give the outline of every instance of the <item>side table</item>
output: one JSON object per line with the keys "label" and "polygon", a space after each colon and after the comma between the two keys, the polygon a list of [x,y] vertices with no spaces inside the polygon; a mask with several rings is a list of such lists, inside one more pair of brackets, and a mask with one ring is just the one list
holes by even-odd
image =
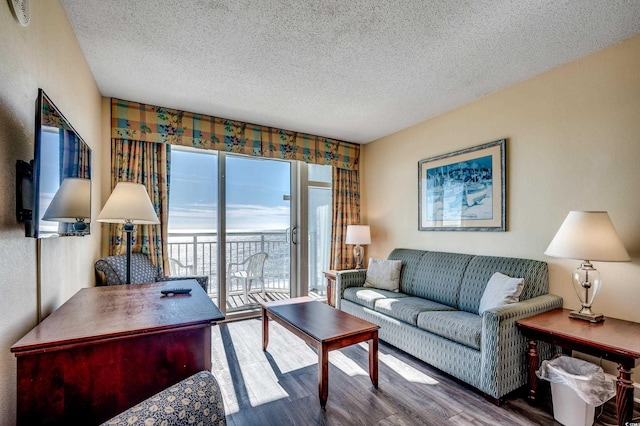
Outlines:
{"label": "side table", "polygon": [[640,323],[611,318],[599,323],[591,323],[583,320],[569,318],[569,309],[557,309],[517,321],[517,325],[521,328],[528,340],[529,393],[528,398],[532,402],[536,401],[537,379],[535,372],[538,366],[537,340],[544,341],[560,346],[566,351],[575,350],[592,355],[618,363],[619,374],[616,387],[616,408],[618,420],[618,425],[622,426],[631,421],[633,410],[633,382],[631,378],[632,371],[640,354]]}
{"label": "side table", "polygon": [[331,306],[335,307],[335,286],[337,270],[327,270],[322,272],[327,280],[327,303]]}

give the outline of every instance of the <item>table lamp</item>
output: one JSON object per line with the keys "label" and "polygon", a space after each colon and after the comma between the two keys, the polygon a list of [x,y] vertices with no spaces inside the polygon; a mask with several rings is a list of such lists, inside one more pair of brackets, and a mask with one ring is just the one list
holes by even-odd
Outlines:
{"label": "table lamp", "polygon": [[82,178],[73,178],[69,177],[64,179],[44,214],[42,219],[48,221],[71,223],[73,231],[79,233],[87,229],[87,225],[85,221],[90,218],[91,186],[91,180]]}
{"label": "table lamp", "polygon": [[363,249],[361,245],[371,244],[370,229],[368,225],[348,225],[345,240],[345,244],[354,244],[353,253],[356,260],[356,264],[355,269],[363,269]]}
{"label": "table lamp", "polygon": [[119,182],[114,189],[97,218],[97,221],[103,222],[124,224],[124,230],[126,234],[127,248],[126,258],[127,262],[126,271],[127,269],[126,284],[131,284],[131,257],[132,235],[134,228],[136,224],[159,224],[160,222],[154,209],[146,189],[143,185],[130,182]]}
{"label": "table lamp", "polygon": [[580,311],[571,311],[569,317],[595,322],[604,321],[604,316],[599,313],[593,313],[590,308],[601,285],[600,273],[593,266],[590,261],[600,261],[611,262],[630,261],[630,258],[613,225],[607,212],[601,211],[570,211],[545,252],[546,256],[581,260],[582,264],[573,274],[573,282],[576,293],[582,304]]}

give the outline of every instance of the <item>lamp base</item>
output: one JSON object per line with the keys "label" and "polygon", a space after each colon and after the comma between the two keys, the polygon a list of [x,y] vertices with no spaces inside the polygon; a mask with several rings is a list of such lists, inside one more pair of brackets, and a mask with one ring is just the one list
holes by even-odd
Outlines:
{"label": "lamp base", "polygon": [[589,321],[589,322],[594,323],[604,321],[604,315],[599,313],[591,313],[589,314],[581,313],[578,311],[571,311],[569,314],[569,318],[571,318]]}

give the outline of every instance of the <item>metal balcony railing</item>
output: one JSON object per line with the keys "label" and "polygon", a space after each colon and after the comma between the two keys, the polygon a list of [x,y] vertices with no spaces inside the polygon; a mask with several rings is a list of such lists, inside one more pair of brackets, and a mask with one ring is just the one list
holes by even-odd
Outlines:
{"label": "metal balcony railing", "polygon": [[[226,264],[241,262],[251,255],[260,252],[266,252],[269,256],[265,264],[264,270],[265,290],[271,292],[284,292],[289,293],[290,285],[290,277],[289,266],[290,262],[289,243],[287,239],[288,231],[262,231],[226,232]],[[174,263],[175,268],[171,271],[171,275],[209,275],[209,292],[217,295],[218,271],[217,261],[218,255],[217,233],[186,233],[170,232],[168,240],[168,254],[170,259],[176,260],[187,268],[181,267]],[[238,291],[237,280],[233,280],[228,284],[228,292]]]}

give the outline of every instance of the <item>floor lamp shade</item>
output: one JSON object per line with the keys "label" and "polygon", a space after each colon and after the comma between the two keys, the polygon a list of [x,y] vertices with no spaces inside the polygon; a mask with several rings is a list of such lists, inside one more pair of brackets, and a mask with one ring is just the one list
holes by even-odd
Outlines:
{"label": "floor lamp shade", "polygon": [[631,260],[607,212],[599,211],[570,211],[545,252],[546,256],[582,260],[581,265],[573,272],[573,283],[576,293],[582,304],[580,311],[572,311],[569,317],[595,322],[602,321],[605,317],[601,314],[591,312],[591,306],[601,286],[600,272],[590,262],[592,261],[618,262]]}
{"label": "floor lamp shade", "polygon": [[160,222],[149,197],[146,189],[143,185],[129,182],[120,182],[116,186],[96,220],[101,222],[116,223],[151,224],[159,224]]}
{"label": "floor lamp shade", "polygon": [[120,223],[124,224],[124,230],[126,234],[127,248],[127,269],[126,283],[131,284],[131,263],[132,235],[135,224],[159,224],[160,222],[150,199],[146,189],[143,185],[129,182],[118,183],[98,216],[97,220],[101,222],[116,223]]}

